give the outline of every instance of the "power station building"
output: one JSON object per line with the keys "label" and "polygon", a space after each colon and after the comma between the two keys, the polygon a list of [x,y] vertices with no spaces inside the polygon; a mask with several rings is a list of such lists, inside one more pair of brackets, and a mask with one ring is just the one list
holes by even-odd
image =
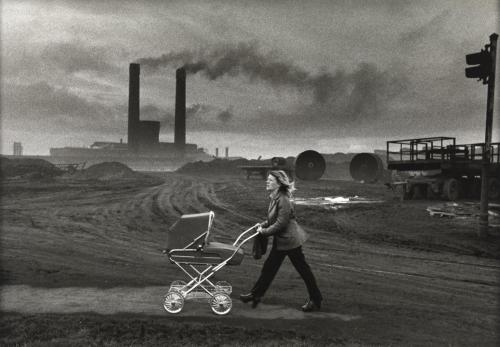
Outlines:
{"label": "power station building", "polygon": [[136,169],[144,169],[160,165],[164,161],[169,161],[169,164],[180,164],[192,161],[205,160],[211,160],[211,157],[195,144],[186,144],[186,72],[184,68],[177,69],[176,74],[175,126],[174,143],[159,142],[160,126],[160,121],[140,121],[140,64],[132,63],[129,67],[128,135],[128,143],[118,142],[96,142],[88,148],[76,147],[50,148],[51,158],[58,162],[65,161],[85,161],[93,163],[105,161],[120,161]]}

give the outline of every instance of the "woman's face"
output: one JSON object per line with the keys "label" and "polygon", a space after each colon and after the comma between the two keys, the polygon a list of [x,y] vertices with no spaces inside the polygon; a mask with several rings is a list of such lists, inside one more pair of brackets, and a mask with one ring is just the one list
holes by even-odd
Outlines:
{"label": "woman's face", "polygon": [[269,191],[273,191],[278,189],[279,188],[279,184],[276,178],[272,175],[268,175],[266,182],[266,190]]}

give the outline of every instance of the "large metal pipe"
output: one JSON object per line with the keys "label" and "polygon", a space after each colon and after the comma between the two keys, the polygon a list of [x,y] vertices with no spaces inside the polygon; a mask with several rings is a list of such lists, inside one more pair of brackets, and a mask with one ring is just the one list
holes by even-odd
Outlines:
{"label": "large metal pipe", "polygon": [[176,70],[176,91],[175,114],[175,128],[174,139],[175,145],[179,150],[183,150],[185,146],[186,142],[186,71],[183,67]]}
{"label": "large metal pipe", "polygon": [[299,179],[306,180],[319,180],[324,173],[326,168],[326,163],[324,157],[319,153],[313,150],[306,150],[298,155],[295,161],[295,174]]}
{"label": "large metal pipe", "polygon": [[131,63],[129,67],[129,94],[128,117],[128,144],[129,150],[137,150],[139,145],[137,135],[139,130],[140,122],[140,65],[136,63]]}
{"label": "large metal pipe", "polygon": [[350,163],[349,169],[351,176],[354,180],[372,183],[376,182],[383,177],[384,171],[384,166],[382,160],[378,155],[371,153],[360,153],[355,155],[352,159]]}

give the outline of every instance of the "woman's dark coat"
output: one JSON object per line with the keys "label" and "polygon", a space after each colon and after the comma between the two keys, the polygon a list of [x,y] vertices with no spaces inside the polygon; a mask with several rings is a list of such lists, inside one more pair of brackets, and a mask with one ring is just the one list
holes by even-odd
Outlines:
{"label": "woman's dark coat", "polygon": [[262,224],[263,229],[262,234],[266,236],[275,236],[276,250],[288,250],[296,248],[302,245],[306,241],[308,237],[307,233],[303,230],[297,222],[295,217],[295,213],[289,197],[283,192],[278,192],[271,196],[271,201],[268,210],[268,216],[267,221]]}

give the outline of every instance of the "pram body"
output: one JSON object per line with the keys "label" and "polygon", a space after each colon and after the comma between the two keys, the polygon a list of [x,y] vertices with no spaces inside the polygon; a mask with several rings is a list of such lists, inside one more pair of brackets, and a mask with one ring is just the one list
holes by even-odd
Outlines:
{"label": "pram body", "polygon": [[[233,244],[227,244],[215,241],[211,233],[211,229],[215,216],[214,211],[203,213],[182,215],[180,219],[172,225],[168,232],[166,253],[171,263],[177,265],[189,278],[189,282],[177,280],[172,282],[168,291],[164,298],[163,305],[166,311],[170,313],[178,313],[183,309],[185,299],[207,299],[213,312],[219,315],[223,315],[229,313],[232,307],[232,301],[230,297],[233,288],[228,282],[224,281],[213,283],[210,279],[214,274],[226,265],[240,265],[244,257],[243,244],[258,234],[257,232],[249,233],[255,229],[256,225],[240,234]],[[244,239],[243,235],[250,235]]]}

